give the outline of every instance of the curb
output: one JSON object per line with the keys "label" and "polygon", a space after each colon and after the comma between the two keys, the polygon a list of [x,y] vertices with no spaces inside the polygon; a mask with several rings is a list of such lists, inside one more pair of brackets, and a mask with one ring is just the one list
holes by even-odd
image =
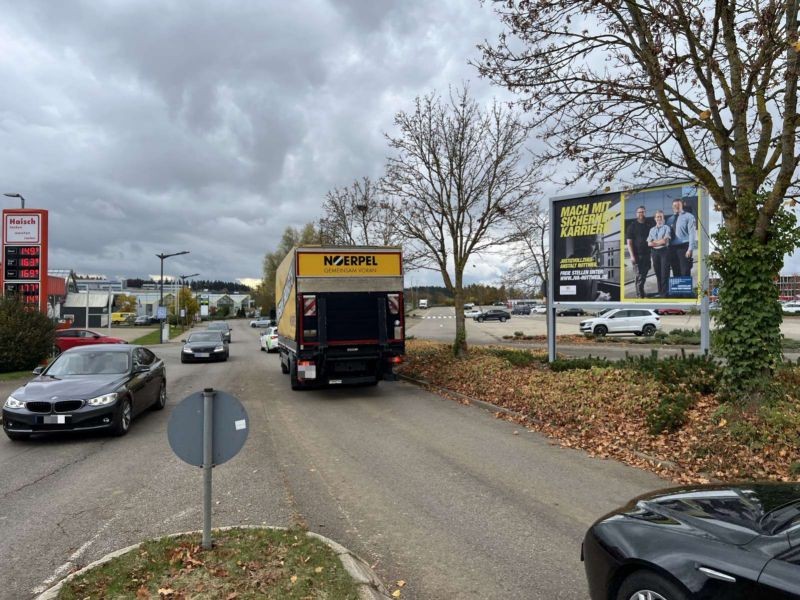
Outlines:
{"label": "curb", "polygon": [[[343,546],[332,540],[314,532],[306,532],[307,536],[318,540],[326,544],[337,556],[345,569],[355,582],[358,588],[360,600],[386,600],[391,598],[386,588],[368,564],[358,556]],[[94,568],[108,562],[141,546],[144,542],[139,543],[114,551],[76,571],[72,573],[36,597],[35,600],[55,600],[64,584]],[[212,529],[212,531],[223,531],[233,529],[255,529],[288,530],[284,527],[258,526],[229,526]],[[189,534],[202,533],[199,530],[170,534],[155,539],[172,538]]]}

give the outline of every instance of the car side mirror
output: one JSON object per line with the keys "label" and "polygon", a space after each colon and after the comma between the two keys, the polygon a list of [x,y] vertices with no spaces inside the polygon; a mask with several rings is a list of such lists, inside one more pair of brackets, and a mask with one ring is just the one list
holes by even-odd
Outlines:
{"label": "car side mirror", "polygon": [[187,344],[187,340],[186,339],[182,339],[181,342],[185,344],[186,342]]}
{"label": "car side mirror", "polygon": [[41,375],[43,372],[45,368],[44,366],[38,366],[31,372],[36,375]]}

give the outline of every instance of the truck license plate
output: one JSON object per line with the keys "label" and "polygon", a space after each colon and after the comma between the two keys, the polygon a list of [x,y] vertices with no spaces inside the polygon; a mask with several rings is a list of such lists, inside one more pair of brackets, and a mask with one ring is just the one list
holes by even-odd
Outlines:
{"label": "truck license plate", "polygon": [[43,417],[43,424],[65,424],[70,420],[71,415],[47,415]]}

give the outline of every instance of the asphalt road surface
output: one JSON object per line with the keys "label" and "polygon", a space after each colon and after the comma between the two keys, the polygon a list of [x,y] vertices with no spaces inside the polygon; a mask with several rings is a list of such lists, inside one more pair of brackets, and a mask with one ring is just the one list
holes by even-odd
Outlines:
{"label": "asphalt road surface", "polygon": [[169,403],[166,410],[139,417],[126,437],[84,436],[39,437],[23,443],[0,439],[0,554],[4,559],[0,598],[27,599],[70,571],[117,549],[153,536],[202,528],[202,474],[173,456],[166,439],[167,420],[176,402],[190,393],[210,386],[240,397],[250,414],[250,436],[240,455],[214,470],[214,526],[245,524],[304,525],[343,544],[367,560],[391,590],[393,582],[404,579],[403,599],[586,599],[587,591],[579,555],[582,536],[592,521],[633,496],[667,484],[653,475],[612,461],[593,459],[581,452],[557,447],[541,436],[494,417],[488,411],[443,399],[402,381],[373,387],[291,392],[287,376],[281,375],[277,356],[258,351],[257,331],[235,320],[230,362],[209,365],[179,364],[179,343],[153,348],[167,363]]}

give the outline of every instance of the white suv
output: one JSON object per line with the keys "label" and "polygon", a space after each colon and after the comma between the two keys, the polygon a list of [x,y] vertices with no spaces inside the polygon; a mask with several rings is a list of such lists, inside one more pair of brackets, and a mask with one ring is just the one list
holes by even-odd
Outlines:
{"label": "white suv", "polygon": [[581,321],[579,326],[581,333],[603,336],[609,333],[633,333],[638,336],[653,336],[661,327],[660,318],[650,309],[627,309],[623,308],[610,310],[597,317]]}

